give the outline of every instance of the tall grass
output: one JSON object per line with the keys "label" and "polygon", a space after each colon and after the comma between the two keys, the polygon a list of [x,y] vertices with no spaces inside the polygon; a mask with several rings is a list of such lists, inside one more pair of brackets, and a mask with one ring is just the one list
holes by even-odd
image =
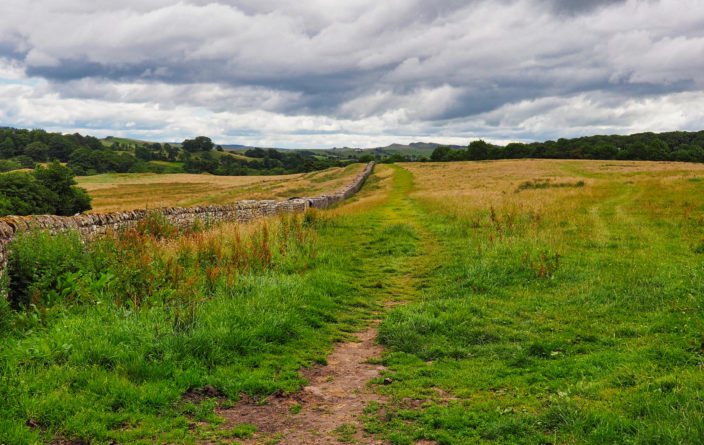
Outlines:
{"label": "tall grass", "polygon": [[[411,443],[419,438],[445,443],[501,442],[506,443],[695,443],[704,442],[704,392],[702,343],[704,300],[704,260],[696,249],[701,237],[704,199],[698,182],[690,176],[704,173],[700,168],[645,163],[618,170],[618,166],[569,161],[540,163],[514,161],[451,167],[440,172],[432,166],[409,166],[416,179],[415,198],[427,212],[423,222],[439,246],[444,259],[428,272],[419,302],[393,309],[379,327],[379,338],[391,351],[385,358],[394,384],[382,389],[396,400],[418,400],[415,411],[394,403],[367,419],[368,429],[384,432],[392,443]],[[536,177],[560,178],[560,183],[585,185],[577,187],[522,187],[518,195],[512,191]]]}
{"label": "tall grass", "polygon": [[[242,393],[257,397],[280,391],[294,391],[304,382],[296,370],[315,361],[322,361],[332,342],[368,314],[367,304],[352,296],[354,287],[346,271],[351,268],[352,256],[338,257],[315,241],[321,229],[327,238],[327,222],[313,211],[302,215],[286,215],[249,226],[225,225],[216,228],[179,231],[157,216],[133,228],[123,230],[85,244],[72,244],[73,233],[51,237],[39,233],[18,238],[11,255],[28,271],[34,264],[30,252],[35,245],[43,246],[36,253],[71,246],[74,268],[66,272],[61,261],[53,261],[32,278],[39,299],[3,309],[2,354],[0,358],[0,442],[9,443],[78,439],[100,442],[121,442],[154,437],[161,441],[179,442],[199,436],[192,429],[193,406],[186,406],[182,396],[209,383],[223,396],[236,401]],[[71,292],[63,298],[46,298],[44,283],[59,283],[69,273]],[[23,275],[14,272],[6,275],[10,283]]]}

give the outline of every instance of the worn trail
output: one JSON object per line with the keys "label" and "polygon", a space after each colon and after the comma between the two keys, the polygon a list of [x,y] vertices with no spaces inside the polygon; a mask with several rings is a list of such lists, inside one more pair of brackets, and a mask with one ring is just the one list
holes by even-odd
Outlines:
{"label": "worn trail", "polygon": [[[264,401],[243,400],[234,407],[217,411],[227,421],[220,428],[230,428],[244,423],[257,426],[257,434],[243,443],[320,444],[350,442],[368,444],[380,444],[386,442],[365,432],[357,418],[370,402],[384,403],[383,398],[374,391],[375,386],[392,382],[383,379],[384,367],[369,360],[380,358],[384,348],[376,343],[378,319],[362,332],[355,334],[355,340],[338,344],[324,365],[316,365],[300,372],[310,383],[297,393],[271,396]],[[365,263],[358,279],[380,284],[365,287],[371,297],[383,302],[386,308],[413,298],[418,271],[427,261],[423,256],[432,244],[415,220],[414,210],[408,197],[412,186],[412,176],[405,170],[397,167],[394,172],[393,188],[386,203],[370,211],[368,220],[374,232],[384,233],[385,229],[402,223],[415,228],[420,235],[414,242],[419,248],[399,254],[379,255],[378,250],[386,249],[384,236],[366,243]],[[360,227],[359,230],[369,231],[371,227]]]}

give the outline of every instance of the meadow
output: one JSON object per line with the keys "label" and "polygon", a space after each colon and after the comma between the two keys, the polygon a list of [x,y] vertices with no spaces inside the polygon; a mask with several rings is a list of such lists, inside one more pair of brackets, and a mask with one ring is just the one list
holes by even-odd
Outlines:
{"label": "meadow", "polygon": [[347,183],[363,168],[364,164],[352,164],[346,167],[331,168],[327,170],[301,174],[269,176],[220,176],[205,174],[110,173],[75,178],[79,186],[85,188],[93,199],[92,204],[93,212],[97,213],[144,208],[152,209],[162,207],[225,204],[244,199],[287,199],[294,196],[314,195],[327,191],[334,190]]}
{"label": "meadow", "polygon": [[[268,395],[296,393],[305,383],[300,370],[325,362],[334,345],[379,319],[378,340],[386,350],[376,361],[387,369],[368,385],[385,398],[367,405],[354,425],[341,425],[331,442],[379,439],[392,444],[433,443],[704,443],[704,193],[704,166],[696,164],[623,161],[508,160],[500,161],[379,165],[358,195],[330,210],[276,218],[247,225],[202,226],[179,232],[156,217],[141,226],[84,246],[73,238],[28,237],[17,244],[14,275],[26,280],[24,286],[3,285],[13,296],[25,288],[23,310],[1,307],[0,442],[23,443],[82,440],[98,443],[208,442],[291,443],[286,437],[258,435],[256,425],[227,425],[219,413],[246,397],[266,403]],[[47,258],[39,274],[24,273],[37,256]]]}

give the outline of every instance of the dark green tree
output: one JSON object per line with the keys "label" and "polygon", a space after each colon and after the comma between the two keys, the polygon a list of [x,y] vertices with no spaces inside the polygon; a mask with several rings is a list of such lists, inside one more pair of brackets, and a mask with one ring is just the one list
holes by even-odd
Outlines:
{"label": "dark green tree", "polygon": [[36,141],[29,144],[25,147],[24,152],[27,156],[31,157],[34,161],[39,162],[46,162],[49,152],[49,148],[44,142]]}
{"label": "dark green tree", "polygon": [[203,136],[199,136],[194,139],[187,139],[182,142],[182,147],[185,151],[193,153],[203,151],[209,151],[213,149],[214,145],[212,141],[209,137]]}
{"label": "dark green tree", "polygon": [[489,144],[484,141],[480,139],[480,140],[473,141],[469,144],[468,149],[468,160],[483,160],[488,159],[489,148],[490,148]]}
{"label": "dark green tree", "polygon": [[76,182],[72,170],[69,168],[61,165],[58,161],[54,161],[45,168],[41,166],[36,167],[33,174],[37,182],[52,193],[52,202],[50,203],[53,209],[53,213],[66,216],[82,212],[91,208],[90,203],[91,199],[85,190],[76,186]]}
{"label": "dark green tree", "polygon": [[449,147],[445,146],[437,146],[433,151],[430,158],[433,161],[438,162],[443,161],[447,161],[448,156],[451,150]]}
{"label": "dark green tree", "polygon": [[16,147],[13,139],[8,136],[0,144],[0,157],[7,159],[11,158],[17,154]]}

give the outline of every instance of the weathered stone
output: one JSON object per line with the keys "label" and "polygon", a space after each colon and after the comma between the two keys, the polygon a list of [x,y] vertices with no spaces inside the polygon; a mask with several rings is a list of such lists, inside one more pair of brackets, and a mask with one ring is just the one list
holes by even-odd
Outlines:
{"label": "weathered stone", "polygon": [[264,200],[260,201],[250,200],[242,200],[229,205],[210,205],[204,206],[163,208],[155,210],[140,209],[126,212],[115,212],[100,214],[84,214],[67,217],[49,215],[19,216],[8,216],[0,219],[0,276],[6,262],[6,247],[18,231],[45,229],[53,234],[73,228],[87,238],[91,238],[97,235],[126,226],[135,226],[137,222],[147,217],[157,210],[172,223],[180,227],[186,227],[194,223],[196,219],[213,222],[224,221],[248,222],[259,217],[302,211],[309,207],[324,208],[350,197],[360,189],[363,183],[373,170],[374,162],[368,164],[352,182],[331,194],[323,194],[314,197],[294,198],[287,201]]}

